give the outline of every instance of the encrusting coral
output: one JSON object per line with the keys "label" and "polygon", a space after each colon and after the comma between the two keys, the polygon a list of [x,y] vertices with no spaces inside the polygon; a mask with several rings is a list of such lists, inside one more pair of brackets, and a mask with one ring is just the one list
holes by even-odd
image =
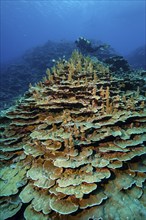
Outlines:
{"label": "encrusting coral", "polygon": [[34,219],[37,220],[66,220],[117,219],[121,220],[125,219],[134,220],[146,219],[146,193],[145,189],[146,171],[146,118],[145,97],[140,94],[139,88],[134,91],[127,90],[123,80],[113,76],[108,67],[101,63],[97,62],[74,51],[69,61],[63,60],[56,62],[56,66],[51,70],[47,69],[47,77],[35,86],[30,85],[30,89],[17,105],[1,113],[1,125],[0,129],[1,133],[1,180],[0,184],[1,192],[1,220],[6,219],[21,213],[26,220]]}

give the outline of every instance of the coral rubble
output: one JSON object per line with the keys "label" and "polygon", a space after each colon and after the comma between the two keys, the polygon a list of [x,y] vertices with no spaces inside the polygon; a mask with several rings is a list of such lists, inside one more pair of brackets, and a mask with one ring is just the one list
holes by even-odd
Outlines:
{"label": "coral rubble", "polygon": [[69,61],[63,60],[56,62],[56,66],[51,70],[47,69],[47,75],[43,80],[35,86],[30,86],[29,90],[24,97],[16,105],[1,113],[1,125],[0,129],[1,133],[1,182],[0,186],[1,190],[1,220],[16,216],[18,212],[22,214],[26,220],[34,219],[37,220],[63,220],[120,219],[138,220],[146,218],[146,193],[145,189],[146,171],[146,117],[145,98],[140,92],[140,87],[132,91],[126,89],[124,79],[113,76],[108,67],[101,63],[95,62],[88,57],[85,57],[76,51],[74,51]]}

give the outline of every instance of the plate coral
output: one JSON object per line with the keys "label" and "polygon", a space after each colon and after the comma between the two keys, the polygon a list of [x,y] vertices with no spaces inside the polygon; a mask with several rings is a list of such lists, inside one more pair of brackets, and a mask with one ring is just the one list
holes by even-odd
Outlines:
{"label": "plate coral", "polygon": [[1,180],[0,184],[1,194],[1,220],[20,215],[21,219],[32,220],[98,220],[122,219],[135,220],[146,219],[146,189],[145,185],[146,175],[146,119],[145,96],[141,94],[140,88],[138,87],[132,90],[127,89],[127,85],[133,81],[128,78],[126,79],[114,75],[110,70],[108,66],[103,63],[84,56],[75,50],[68,61],[64,60],[58,60],[52,70],[46,69],[47,76],[35,86],[30,86],[29,90],[19,102],[14,106],[1,113],[1,125],[0,129],[1,133],[0,147],[1,153]]}

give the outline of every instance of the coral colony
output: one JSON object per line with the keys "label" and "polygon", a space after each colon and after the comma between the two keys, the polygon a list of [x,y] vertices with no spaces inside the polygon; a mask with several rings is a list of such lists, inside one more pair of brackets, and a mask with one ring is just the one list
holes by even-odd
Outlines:
{"label": "coral colony", "polygon": [[132,79],[125,79],[115,76],[108,66],[103,63],[84,56],[75,50],[68,61],[64,60],[59,60],[51,70],[47,69],[47,75],[41,82],[34,86],[30,86],[29,90],[25,95],[16,105],[1,113],[1,158],[2,162],[1,173],[1,220],[20,215],[21,219],[32,220],[89,220],[100,219],[137,220],[146,219],[146,192],[145,187],[146,173],[146,119],[145,96],[141,94],[139,86],[133,90],[129,90],[126,85],[131,83]]}

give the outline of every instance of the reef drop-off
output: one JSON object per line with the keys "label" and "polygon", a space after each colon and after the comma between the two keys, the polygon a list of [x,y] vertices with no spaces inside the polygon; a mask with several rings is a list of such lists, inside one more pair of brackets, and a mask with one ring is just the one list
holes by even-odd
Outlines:
{"label": "reef drop-off", "polygon": [[146,189],[145,185],[146,175],[146,118],[145,97],[141,92],[139,87],[130,91],[128,85],[135,82],[127,78],[117,77],[110,70],[108,66],[97,60],[96,61],[84,56],[76,51],[74,51],[71,58],[67,61],[63,59],[58,61],[51,71],[47,69],[47,75],[41,82],[34,86],[30,86],[29,91],[19,101],[16,105],[2,112],[0,117],[1,125],[0,129],[1,133],[0,147],[1,153],[1,180],[0,184],[1,196],[1,207],[0,205],[1,220],[20,215],[24,219],[28,220],[32,219],[37,220],[82,220],[101,219],[105,220],[116,219],[121,220],[125,219],[132,220],[137,220],[146,219]]}

